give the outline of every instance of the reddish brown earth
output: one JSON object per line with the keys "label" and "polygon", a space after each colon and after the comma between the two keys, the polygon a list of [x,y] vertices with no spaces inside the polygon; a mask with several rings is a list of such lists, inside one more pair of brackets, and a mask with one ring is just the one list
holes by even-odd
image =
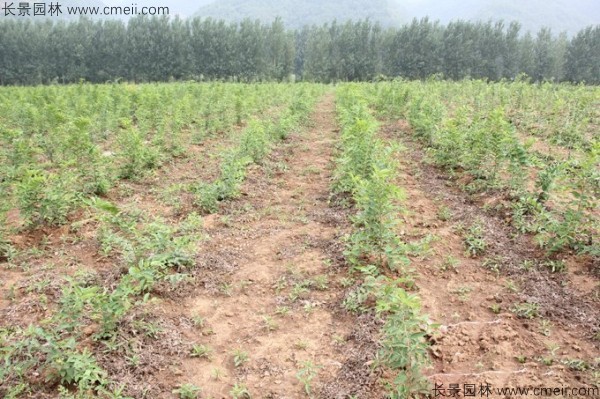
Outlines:
{"label": "reddish brown earth", "polygon": [[[243,198],[230,204],[218,214],[205,218],[206,232],[210,238],[199,250],[206,261],[197,276],[205,286],[187,297],[165,304],[169,314],[186,319],[202,316],[205,322],[203,328],[188,328],[184,334],[190,341],[209,346],[212,352],[208,359],[182,358],[173,376],[179,383],[192,383],[203,388],[203,396],[216,398],[227,397],[235,384],[245,385],[253,397],[286,398],[306,397],[304,387],[295,376],[308,360],[317,367],[318,373],[312,382],[313,391],[338,372],[345,357],[345,338],[354,323],[351,317],[341,315],[335,310],[339,301],[339,279],[345,276],[344,271],[333,267],[339,254],[338,242],[344,231],[344,216],[331,209],[328,204],[331,173],[331,156],[336,139],[332,93],[321,100],[311,118],[311,126],[276,148],[264,165],[252,169],[244,185]],[[246,352],[249,361],[238,367],[234,366],[233,353],[236,349]],[[296,299],[292,298],[294,286],[305,281],[313,281]],[[326,276],[327,286],[317,287],[314,283],[316,276]],[[286,315],[277,312],[288,307]]]}
{"label": "reddish brown earth", "polygon": [[[483,206],[489,199],[469,196],[441,171],[425,163],[421,147],[410,138],[410,128],[402,121],[384,128],[386,138],[404,141],[407,148],[401,155],[399,185],[405,189],[407,213],[403,229],[407,241],[418,240],[432,234],[435,238],[430,249],[421,257],[414,257],[412,263],[418,274],[418,289],[426,313],[442,327],[432,342],[433,367],[427,373],[432,383],[442,384],[448,394],[449,384],[459,384],[461,390],[465,384],[491,384],[494,388],[539,387],[597,387],[600,356],[600,343],[598,335],[600,328],[600,285],[585,257],[565,256],[568,272],[555,274],[540,266],[527,271],[522,268],[523,261],[541,262],[543,257],[530,236],[517,236],[502,216],[485,213]],[[478,220],[483,224],[488,248],[482,256],[476,258],[466,257],[462,228]],[[512,310],[518,304],[525,302],[537,303],[539,315],[531,319],[518,318]],[[585,362],[584,370],[576,370],[577,360]],[[441,209],[449,211],[450,217],[439,217]],[[449,256],[456,260],[455,266],[446,261]]]}
{"label": "reddish brown earth", "polygon": [[[309,124],[275,147],[263,164],[251,167],[239,198],[223,204],[218,213],[205,216],[191,281],[175,290],[160,289],[152,293],[154,298],[123,321],[118,340],[125,352],[108,353],[102,345],[87,338],[81,345],[93,350],[103,368],[135,398],[177,398],[172,392],[179,384],[191,383],[202,388],[201,398],[230,398],[235,385],[246,387],[253,398],[309,398],[297,375],[310,361],[316,373],[310,384],[312,398],[385,398],[381,382],[392,374],[372,368],[381,323],[370,314],[356,315],[347,313],[342,305],[351,278],[343,259],[343,236],[350,231],[348,210],[335,207],[330,200],[333,161],[338,140],[333,93],[327,93],[318,103]],[[599,384],[600,288],[587,260],[567,255],[568,272],[554,275],[541,266],[522,270],[523,261],[539,262],[543,255],[528,236],[517,237],[501,216],[484,212],[483,205],[491,199],[466,195],[444,173],[426,164],[420,146],[411,140],[407,122],[387,124],[382,130],[385,140],[402,141],[408,148],[400,154],[398,185],[406,191],[400,236],[409,243],[433,236],[430,246],[411,258],[424,311],[441,327],[431,340],[432,367],[424,370],[430,381],[449,388],[449,384],[491,384],[493,388],[538,386],[551,387],[590,387]],[[84,221],[79,228],[44,229],[12,237],[20,251],[38,247],[39,253],[29,253],[21,267],[8,270],[3,264],[0,281],[0,327],[32,324],[48,316],[60,295],[61,277],[83,269],[97,272],[105,286],[111,286],[119,276],[114,260],[99,255],[95,221],[86,221],[89,215],[77,214],[72,222]],[[120,207],[141,209],[175,225],[194,209],[191,196],[177,186],[215,178],[219,162],[210,156],[231,143],[220,137],[190,148],[188,157],[173,160],[153,176],[140,182],[121,183],[108,197]],[[466,257],[461,228],[478,220],[483,224],[488,250],[478,258]],[[530,320],[517,317],[512,309],[526,301],[538,304],[538,315]],[[160,328],[156,335],[143,334],[137,323],[142,319]],[[207,357],[191,357],[194,344],[211,348]],[[58,396],[51,386],[28,397],[49,398]],[[246,353],[249,360],[236,367],[233,360],[235,350]],[[92,322],[84,328],[89,337],[97,327]],[[47,308],[40,303],[41,294],[48,298]],[[439,217],[443,209],[450,211],[448,219]]]}

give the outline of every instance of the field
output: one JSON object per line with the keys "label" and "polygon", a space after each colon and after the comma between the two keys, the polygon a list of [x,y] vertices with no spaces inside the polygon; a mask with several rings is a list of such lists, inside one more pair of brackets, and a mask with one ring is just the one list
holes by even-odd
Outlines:
{"label": "field", "polygon": [[479,397],[511,397],[501,388],[575,388],[581,397],[600,397],[600,262],[598,201],[600,194],[600,88],[585,86],[476,81],[447,82],[431,80],[336,85],[200,83],[75,85],[0,88],[0,396],[6,398],[399,398],[467,394],[471,386]]}

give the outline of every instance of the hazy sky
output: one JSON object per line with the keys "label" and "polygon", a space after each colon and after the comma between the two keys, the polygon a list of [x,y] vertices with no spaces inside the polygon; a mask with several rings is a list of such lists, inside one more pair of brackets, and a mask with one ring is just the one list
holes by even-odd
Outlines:
{"label": "hazy sky", "polygon": [[[523,24],[522,31],[529,30],[536,31],[542,26],[550,26],[555,33],[565,30],[572,34],[583,27],[593,24],[600,24],[600,0],[436,0],[385,0],[388,9],[383,12],[395,12],[403,23],[409,22],[414,17],[420,18],[426,16],[444,23],[454,19],[478,20],[501,19],[506,21],[517,20]],[[114,5],[127,6],[135,4],[139,6],[168,6],[171,15],[192,16],[202,8],[203,16],[214,16],[218,18],[237,20],[237,14],[244,9],[246,5],[252,3],[252,10],[261,10],[263,15],[271,15],[278,7],[289,7],[290,1],[280,2],[275,0],[126,0],[99,0],[110,6]],[[302,15],[310,16],[303,7],[314,7],[315,0],[306,1],[298,0],[294,3],[294,8],[302,11]],[[360,0],[322,0],[320,11],[330,1],[337,4],[360,3]],[[280,16],[290,15],[290,9],[282,9]],[[361,10],[354,10],[355,14],[360,14]],[[207,8],[202,7],[209,4],[213,4]],[[253,18],[255,14],[247,16]],[[308,24],[312,23],[309,17]],[[344,10],[340,10],[342,16]]]}

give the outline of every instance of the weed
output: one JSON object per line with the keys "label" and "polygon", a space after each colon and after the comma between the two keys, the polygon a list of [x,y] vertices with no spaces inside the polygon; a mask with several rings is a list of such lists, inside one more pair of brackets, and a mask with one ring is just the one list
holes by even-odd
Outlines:
{"label": "weed", "polygon": [[451,219],[453,215],[451,209],[446,206],[441,206],[438,210],[437,215],[438,219],[442,221],[447,221]]}
{"label": "weed", "polygon": [[263,316],[263,326],[265,330],[269,332],[277,330],[279,327],[278,323],[270,316]]}
{"label": "weed", "polygon": [[327,290],[329,286],[329,279],[327,275],[319,275],[313,278],[315,279],[313,280],[315,288],[318,290]]}
{"label": "weed", "polygon": [[335,333],[332,337],[333,341],[336,345],[342,345],[346,343],[346,340],[344,336],[336,334]]}
{"label": "weed", "polygon": [[213,368],[211,371],[211,376],[214,380],[218,381],[222,379],[224,375],[224,371],[222,369],[218,368]]}
{"label": "weed", "polygon": [[305,392],[308,396],[311,396],[312,386],[312,380],[317,376],[318,372],[323,366],[313,364],[310,360],[302,362],[302,368],[300,368],[296,374],[296,378],[303,384]]}
{"label": "weed", "polygon": [[547,336],[547,337],[551,335],[551,327],[552,325],[550,321],[546,319],[540,319],[539,324],[539,331],[542,335]]}
{"label": "weed", "polygon": [[232,399],[251,399],[251,395],[248,389],[244,384],[236,383],[232,388],[230,391],[230,395],[232,396]]}
{"label": "weed", "polygon": [[534,268],[535,264],[535,262],[531,260],[524,260],[521,264],[521,268],[526,271],[530,271]]}
{"label": "weed", "polygon": [[340,280],[340,284],[343,288],[347,288],[352,286],[355,284],[355,280],[352,278],[348,277],[344,277]]}
{"label": "weed", "polygon": [[578,371],[582,372],[587,370],[590,366],[584,360],[578,359],[567,359],[563,361],[563,364],[567,366],[570,370]]}
{"label": "weed", "polygon": [[483,227],[481,222],[476,222],[469,227],[466,232],[464,238],[466,249],[466,255],[472,257],[476,257],[482,255],[485,251],[487,247],[487,243],[484,236]]}
{"label": "weed", "polygon": [[515,304],[512,310],[517,316],[521,318],[532,319],[538,316],[539,312],[539,307],[536,303],[523,302],[525,303]]}
{"label": "weed", "polygon": [[443,261],[441,265],[439,267],[441,271],[446,271],[451,269],[455,272],[457,271],[457,267],[460,261],[451,255],[448,255]]}
{"label": "weed", "polygon": [[499,304],[493,303],[495,304],[490,305],[490,307],[489,307],[493,314],[499,314],[502,310],[501,306]]}
{"label": "weed", "polygon": [[275,314],[283,317],[288,315],[290,312],[290,308],[286,306],[278,306],[276,309]]}
{"label": "weed", "polygon": [[505,286],[507,290],[513,293],[514,293],[518,292],[519,289],[515,282],[509,279],[508,278],[505,282]]}
{"label": "weed", "polygon": [[307,349],[309,345],[308,341],[300,339],[294,343],[294,348],[298,349],[299,350],[305,350]]}
{"label": "weed", "polygon": [[172,393],[177,395],[181,399],[197,399],[202,389],[193,384],[189,383],[184,383],[186,384],[181,384],[178,388],[173,390]]}
{"label": "weed", "polygon": [[566,271],[567,269],[566,263],[562,260],[548,260],[542,263],[542,265],[546,267],[553,273],[557,273]]}
{"label": "weed", "polygon": [[236,368],[241,366],[250,360],[249,359],[248,353],[240,349],[237,349],[232,352],[233,360],[234,365]]}
{"label": "weed", "polygon": [[499,257],[495,256],[496,257],[491,257],[485,258],[482,264],[482,267],[491,271],[499,275],[500,271],[500,269],[503,263],[503,259]]}
{"label": "weed", "polygon": [[198,328],[203,328],[205,325],[205,318],[199,315],[197,315],[192,318],[193,325]]}
{"label": "weed", "polygon": [[472,291],[473,290],[471,287],[467,286],[460,286],[455,289],[451,291],[456,294],[457,294],[460,301],[463,302],[467,301],[469,299],[469,295]]}
{"label": "weed", "polygon": [[305,282],[301,282],[303,283],[299,283],[295,284],[291,291],[289,295],[289,299],[293,302],[297,301],[298,299],[305,298],[310,291],[307,287]]}
{"label": "weed", "polygon": [[212,349],[205,345],[200,344],[196,345],[193,345],[190,356],[193,357],[201,358],[205,358],[209,359],[212,352]]}
{"label": "weed", "polygon": [[317,305],[310,301],[306,301],[303,307],[305,313],[309,314],[313,312]]}
{"label": "weed", "polygon": [[288,286],[288,284],[287,280],[285,276],[281,276],[273,285],[273,289],[274,288],[276,293],[278,294]]}
{"label": "weed", "polygon": [[551,366],[554,362],[556,358],[556,354],[560,348],[559,344],[553,343],[548,343],[547,346],[549,351],[549,355],[541,358],[540,360],[543,364],[547,366]]}
{"label": "weed", "polygon": [[222,295],[229,297],[232,295],[233,291],[233,287],[230,283],[224,282],[219,286],[219,291],[220,291]]}

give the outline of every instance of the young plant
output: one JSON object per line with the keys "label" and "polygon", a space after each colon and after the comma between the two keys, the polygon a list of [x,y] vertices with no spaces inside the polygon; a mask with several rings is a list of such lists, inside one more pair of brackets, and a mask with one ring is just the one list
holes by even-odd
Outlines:
{"label": "young plant", "polygon": [[232,399],[251,399],[251,395],[248,389],[244,384],[236,383],[232,388],[230,391],[230,395],[232,396]]}
{"label": "young plant", "polygon": [[302,368],[300,368],[296,374],[296,378],[303,384],[305,392],[308,396],[311,396],[312,388],[312,382],[314,378],[318,375],[318,371],[322,368],[322,366],[313,364],[310,360],[302,362]]}
{"label": "young plant", "polygon": [[482,255],[485,251],[487,247],[487,242],[485,239],[483,229],[481,222],[476,222],[469,227],[464,237],[464,239],[466,250],[466,255],[472,257],[476,257]]}
{"label": "young plant", "polygon": [[173,390],[172,393],[177,395],[181,399],[197,399],[202,389],[193,384],[189,383],[184,383],[186,384],[181,384],[178,388]]}
{"label": "young plant", "polygon": [[249,361],[249,358],[248,353],[238,348],[232,352],[234,365],[236,368],[240,367]]}
{"label": "young plant", "polygon": [[209,347],[205,345],[200,344],[198,345],[193,345],[192,349],[191,350],[191,357],[204,358],[210,358],[210,354],[212,353],[212,349]]}

